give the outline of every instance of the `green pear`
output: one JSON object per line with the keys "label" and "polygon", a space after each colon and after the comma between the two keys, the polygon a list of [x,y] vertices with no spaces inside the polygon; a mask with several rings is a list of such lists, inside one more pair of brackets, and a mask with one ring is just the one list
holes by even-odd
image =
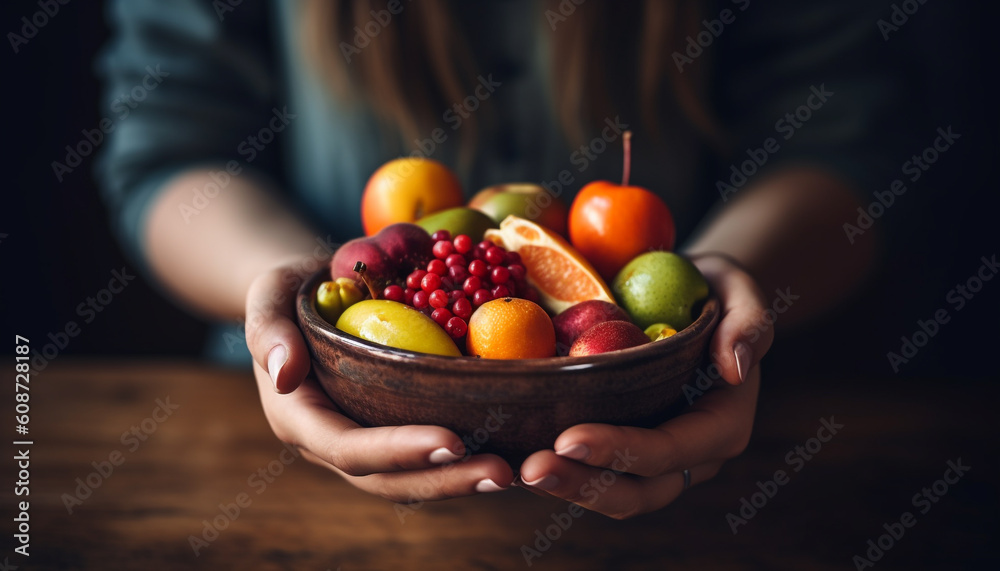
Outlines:
{"label": "green pear", "polygon": [[453,340],[436,322],[416,309],[398,302],[387,300],[365,300],[356,303],[345,309],[336,322],[336,327],[344,332],[375,343],[409,351],[457,357],[462,355]]}
{"label": "green pear", "polygon": [[481,241],[486,230],[492,228],[498,228],[497,223],[491,218],[482,212],[467,207],[458,207],[430,214],[415,222],[430,234],[443,229],[449,231],[453,237],[462,234],[468,235],[475,242]]}
{"label": "green pear", "polygon": [[621,306],[625,309],[636,325],[644,329],[658,323],[668,323],[678,331],[693,323],[692,309],[694,305],[708,296],[708,284],[698,269],[689,260],[670,252],[655,251],[642,254],[632,260],[617,274],[612,284],[613,293]]}

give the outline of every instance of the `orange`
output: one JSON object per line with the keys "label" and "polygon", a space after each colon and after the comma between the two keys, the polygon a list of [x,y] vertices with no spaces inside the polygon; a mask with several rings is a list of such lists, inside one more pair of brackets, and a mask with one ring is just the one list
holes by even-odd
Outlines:
{"label": "orange", "polygon": [[365,188],[361,205],[361,218],[366,235],[371,236],[378,233],[382,228],[398,222],[415,222],[428,214],[455,207],[463,206],[464,198],[460,183],[451,170],[441,163],[428,159],[410,157],[395,159],[384,164],[372,174]]}
{"label": "orange", "polygon": [[631,133],[627,131],[623,135],[624,158],[622,183],[618,185],[607,181],[598,181],[588,184],[578,193],[571,206],[569,218],[569,235],[572,243],[597,269],[605,279],[612,280],[625,265],[637,256],[651,250],[672,250],[675,238],[675,225],[670,211],[664,201],[647,189],[628,185],[630,170]]}
{"label": "orange", "polygon": [[590,263],[563,238],[553,231],[527,220],[509,215],[500,225],[500,230],[487,230],[485,237],[520,255],[527,272],[528,281],[538,290],[543,307],[555,314],[581,302],[596,299],[615,303],[613,295],[605,282]]}
{"label": "orange", "polygon": [[487,302],[478,308],[470,317],[467,339],[468,354],[490,359],[523,359],[553,357],[556,353],[556,343],[554,327],[548,315],[542,307],[526,299],[508,297]]}

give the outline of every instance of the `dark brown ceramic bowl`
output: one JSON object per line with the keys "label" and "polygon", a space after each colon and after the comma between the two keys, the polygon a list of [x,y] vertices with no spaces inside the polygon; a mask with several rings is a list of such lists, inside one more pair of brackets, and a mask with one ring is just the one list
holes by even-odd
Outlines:
{"label": "dark brown ceramic bowl", "polygon": [[405,351],[369,342],[338,330],[318,315],[314,303],[317,286],[330,276],[325,269],[312,276],[300,289],[297,300],[298,321],[312,353],[314,373],[329,396],[348,416],[366,427],[416,424],[445,426],[455,432],[472,452],[493,452],[507,459],[515,468],[534,451],[552,448],[556,437],[569,426],[591,422],[650,427],[676,415],[686,402],[681,389],[706,361],[709,342],[720,316],[718,300],[713,297],[704,303],[697,321],[670,338],[635,348],[591,356],[499,361],[467,357],[454,358]]}

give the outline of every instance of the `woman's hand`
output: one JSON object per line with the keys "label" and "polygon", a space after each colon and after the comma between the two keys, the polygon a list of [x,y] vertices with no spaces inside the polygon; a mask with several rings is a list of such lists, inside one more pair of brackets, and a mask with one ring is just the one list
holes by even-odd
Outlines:
{"label": "woman's hand", "polygon": [[525,461],[519,474],[525,485],[618,519],[623,519],[662,508],[676,499],[684,489],[684,470],[689,470],[691,485],[713,478],[725,460],[739,455],[749,443],[760,380],[759,361],[771,346],[773,331],[764,319],[764,299],[752,277],[723,255],[704,255],[693,260],[722,301],[723,315],[710,343],[711,363],[705,374],[719,381],[716,388],[696,398],[683,414],[653,429],[594,424],[582,424],[567,429],[556,440],[554,449],[536,452]]}
{"label": "woman's hand", "polygon": [[308,377],[311,361],[307,346],[296,324],[295,299],[298,288],[309,273],[309,261],[315,269],[316,259],[300,258],[286,262],[259,276],[249,289],[246,306],[246,327],[248,346],[254,358],[254,370],[265,414],[278,439],[300,448],[307,459],[340,475],[358,488],[397,502],[420,502],[501,490],[512,484],[513,476],[510,466],[496,455],[467,456],[463,443],[453,432],[438,426],[408,426],[363,428],[343,415],[314,379]]}

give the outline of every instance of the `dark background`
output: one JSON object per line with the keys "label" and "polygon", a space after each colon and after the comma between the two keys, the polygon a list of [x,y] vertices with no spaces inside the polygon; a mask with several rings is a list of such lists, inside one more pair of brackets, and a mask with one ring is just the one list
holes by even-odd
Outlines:
{"label": "dark background", "polygon": [[[871,284],[839,312],[803,332],[783,336],[768,357],[769,378],[867,378],[893,375],[885,353],[899,350],[901,335],[912,335],[919,319],[928,319],[938,308],[949,308],[953,320],[899,373],[908,377],[995,377],[1000,280],[992,281],[958,313],[944,299],[949,290],[975,273],[981,256],[997,253],[996,209],[997,109],[992,95],[996,68],[991,15],[981,3],[930,1],[887,44],[918,88],[899,104],[911,109],[915,133],[932,134],[937,127],[952,125],[963,137],[876,225],[892,217],[908,217],[907,224],[918,229],[897,239]],[[112,269],[137,266],[125,258],[113,237],[92,174],[94,155],[57,183],[50,162],[65,159],[65,145],[80,141],[82,129],[94,129],[99,123],[99,88],[93,77],[93,56],[106,39],[107,31],[99,3],[71,2],[15,54],[8,43],[4,47],[5,166],[14,176],[4,190],[0,250],[5,328],[31,338],[34,346],[73,319],[83,328],[61,354],[116,356],[199,356],[207,327],[163,297],[143,277],[136,280],[90,323],[84,325],[74,308],[106,285]],[[3,31],[20,31],[20,18],[39,10],[35,1],[4,2]],[[903,149],[886,150],[902,164],[908,155],[931,142],[926,134]]]}

